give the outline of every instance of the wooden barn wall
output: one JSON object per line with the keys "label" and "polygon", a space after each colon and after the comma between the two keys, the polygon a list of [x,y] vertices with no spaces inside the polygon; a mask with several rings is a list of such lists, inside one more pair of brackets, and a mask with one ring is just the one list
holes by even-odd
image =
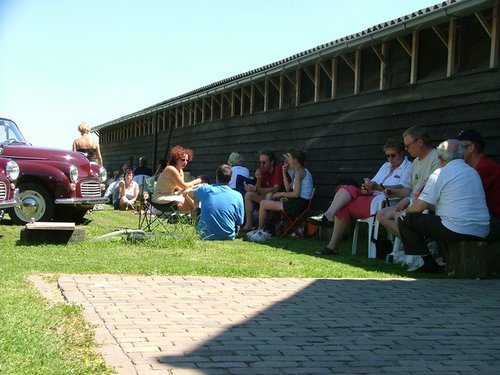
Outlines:
{"label": "wooden barn wall", "polygon": [[[361,182],[364,177],[372,177],[385,160],[382,147],[388,137],[399,138],[404,130],[414,125],[427,126],[434,145],[466,128],[475,128],[485,137],[487,154],[500,161],[500,71],[497,63],[492,67],[490,56],[491,41],[475,14],[459,18],[457,32],[458,45],[452,70],[448,71],[448,49],[435,32],[447,33],[449,25],[445,23],[436,26],[436,30],[420,30],[416,82],[410,85],[411,58],[401,45],[401,40],[410,43],[411,35],[387,41],[387,70],[383,89],[379,88],[380,62],[371,48],[362,49],[359,93],[354,94],[355,78],[352,70],[342,58],[337,59],[336,97],[332,99],[331,80],[320,70],[318,97],[315,102],[314,84],[308,76],[314,71],[314,64],[300,68],[299,74],[292,70],[287,72],[283,81],[282,100],[283,108],[279,109],[279,92],[274,86],[280,83],[280,76],[268,78],[274,82],[254,81],[252,85],[189,102],[175,108],[153,111],[102,130],[101,147],[105,166],[110,174],[126,162],[136,166],[139,156],[147,157],[153,170],[156,161],[167,156],[170,147],[177,144],[194,149],[195,157],[187,169],[194,176],[201,174],[213,176],[218,165],[227,161],[228,155],[234,151],[241,153],[252,172],[257,167],[258,150],[272,149],[278,157],[289,148],[305,149],[307,153],[307,166],[312,172],[317,189],[314,208],[324,207],[333,196],[333,188],[344,178],[352,178]],[[295,105],[296,95],[293,82],[296,76],[300,81],[299,106]],[[253,98],[254,113],[250,113],[250,91],[256,92]],[[347,61],[355,61],[354,52],[346,52]],[[266,109],[263,93],[267,86],[269,91]],[[488,10],[483,15],[487,14],[489,23],[494,18]],[[327,65],[331,63],[331,59],[323,61]],[[231,99],[237,104],[231,107]]]}
{"label": "wooden barn wall", "polygon": [[[372,177],[385,160],[382,147],[387,138],[399,137],[406,128],[417,125],[428,127],[434,145],[465,128],[474,128],[483,135],[487,143],[487,152],[500,161],[500,72],[490,72],[393,90],[357,96],[330,102],[315,103],[291,109],[175,129],[170,145],[180,144],[195,150],[195,158],[188,168],[193,175],[206,174],[213,176],[218,165],[227,161],[228,156],[233,150],[242,154],[251,170],[257,168],[258,150],[271,149],[279,156],[289,148],[305,149],[307,153],[307,166],[312,172],[317,190],[316,207],[322,207],[333,197],[333,188],[342,179],[348,177],[360,181],[365,177]],[[167,144],[161,144],[161,150],[166,150]]]}
{"label": "wooden barn wall", "polygon": [[[385,160],[382,147],[388,137],[401,137],[402,132],[409,127],[417,125],[428,127],[434,145],[465,128],[476,128],[484,137],[487,143],[487,153],[500,161],[500,71],[495,70],[467,75],[385,91],[376,92],[329,101],[304,105],[294,108],[217,121],[174,129],[168,145],[168,130],[158,132],[157,157],[161,158],[167,153],[169,146],[177,144],[194,149],[195,157],[187,169],[194,175],[205,174],[214,177],[216,166],[227,161],[229,153],[236,151],[243,155],[249,168],[253,170],[257,167],[258,150],[271,149],[279,156],[289,148],[305,149],[307,153],[307,166],[312,172],[317,190],[314,207],[323,207],[332,198],[334,186],[342,179],[348,177],[360,181],[365,177],[372,177]],[[131,158],[135,160],[142,155],[153,161],[153,136],[150,135],[107,145],[104,151],[104,160],[119,166]]]}

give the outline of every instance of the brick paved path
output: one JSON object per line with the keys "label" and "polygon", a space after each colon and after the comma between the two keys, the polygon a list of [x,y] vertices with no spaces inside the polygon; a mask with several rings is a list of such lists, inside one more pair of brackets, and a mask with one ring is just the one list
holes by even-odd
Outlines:
{"label": "brick paved path", "polygon": [[68,301],[85,306],[85,318],[96,326],[96,337],[109,364],[121,374],[225,375],[230,374],[425,374],[500,374],[500,280],[362,280],[340,279],[244,279],[197,277],[150,277],[107,275],[66,275],[59,278],[59,285]]}

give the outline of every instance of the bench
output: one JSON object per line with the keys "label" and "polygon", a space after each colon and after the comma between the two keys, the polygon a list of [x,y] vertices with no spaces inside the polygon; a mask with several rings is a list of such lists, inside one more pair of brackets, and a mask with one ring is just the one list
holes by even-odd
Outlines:
{"label": "bench", "polygon": [[491,221],[491,227],[490,234],[485,241],[464,241],[447,243],[446,266],[446,273],[450,276],[461,278],[500,278],[500,220]]}
{"label": "bench", "polygon": [[453,242],[447,243],[446,267],[445,272],[450,276],[461,278],[496,278],[500,277],[500,242],[472,241],[462,241],[460,242]]}

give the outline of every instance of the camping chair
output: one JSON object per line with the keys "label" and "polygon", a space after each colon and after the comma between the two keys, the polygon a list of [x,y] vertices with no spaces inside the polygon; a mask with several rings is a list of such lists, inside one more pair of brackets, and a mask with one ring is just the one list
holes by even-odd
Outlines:
{"label": "camping chair", "polygon": [[160,226],[161,226],[166,230],[166,225],[177,212],[177,206],[176,202],[171,202],[163,204],[160,204],[152,202],[152,197],[154,190],[155,182],[153,177],[148,177],[143,180],[142,190],[143,192],[139,198],[140,202],[139,221],[138,228],[150,232]]}
{"label": "camping chair", "polygon": [[306,208],[302,212],[293,215],[289,215],[283,211],[279,212],[281,213],[282,220],[276,231],[275,235],[281,238],[290,232],[294,233],[297,237],[303,237],[303,233],[298,229],[305,221],[307,215],[310,210],[315,191],[315,188],[313,188],[310,199]]}

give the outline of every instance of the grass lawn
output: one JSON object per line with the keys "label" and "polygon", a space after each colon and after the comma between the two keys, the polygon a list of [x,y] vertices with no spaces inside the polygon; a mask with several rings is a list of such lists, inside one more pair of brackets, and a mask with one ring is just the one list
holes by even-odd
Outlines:
{"label": "grass lawn", "polygon": [[350,241],[346,240],[340,250],[341,255],[334,258],[313,257],[313,251],[324,246],[325,242],[311,239],[289,238],[281,239],[273,238],[263,244],[251,243],[240,238],[231,242],[197,240],[193,226],[180,224],[170,225],[169,230],[140,242],[127,241],[126,235],[96,242],[91,240],[114,230],[137,227],[138,217],[130,212],[107,210],[88,213],[85,224],[78,226],[86,232],[84,242],[61,245],[30,245],[19,242],[22,227],[14,225],[7,216],[0,225],[0,323],[0,371],[1,375],[12,374],[108,374],[113,372],[95,352],[92,331],[84,321],[79,307],[61,303],[52,304],[45,300],[27,279],[30,274],[46,274],[49,281],[54,282],[59,274],[72,273],[100,273],[150,275],[201,275],[239,277],[302,277],[325,278],[374,278],[419,277],[399,266],[386,264],[380,260],[366,259],[366,242],[361,241],[357,256],[350,256]]}

